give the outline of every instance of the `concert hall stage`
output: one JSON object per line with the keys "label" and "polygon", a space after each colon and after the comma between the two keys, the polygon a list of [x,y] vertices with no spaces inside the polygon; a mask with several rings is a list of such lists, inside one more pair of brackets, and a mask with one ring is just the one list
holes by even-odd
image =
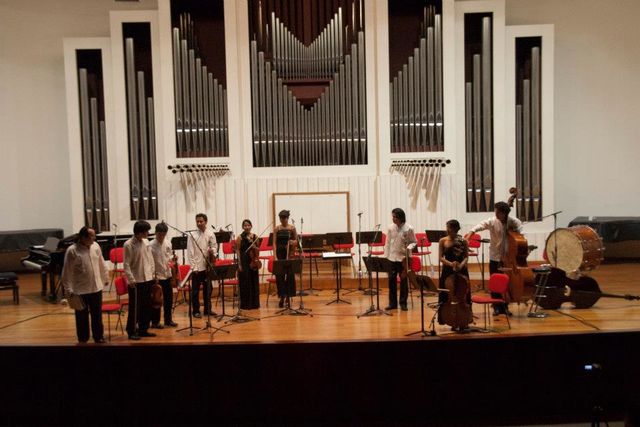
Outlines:
{"label": "concert hall stage", "polygon": [[[503,315],[493,320],[491,333],[471,332],[459,334],[437,324],[435,337],[404,336],[420,329],[419,301],[416,291],[408,312],[393,311],[393,316],[355,317],[370,306],[370,299],[361,292],[341,292],[341,297],[353,303],[328,304],[336,295],[328,288],[304,299],[305,307],[312,309],[313,316],[275,316],[278,300],[262,295],[262,309],[245,312],[262,320],[227,326],[230,333],[178,332],[173,329],[154,330],[159,336],[131,342],[115,328],[115,316],[111,320],[112,342],[104,345],[76,345],[72,311],[59,304],[49,304],[40,299],[37,275],[20,275],[21,306],[12,305],[9,295],[1,295],[0,353],[5,364],[1,397],[5,409],[0,420],[10,423],[102,423],[183,424],[216,421],[227,423],[405,424],[441,423],[465,425],[589,421],[590,410],[597,402],[605,408],[606,420],[620,419],[636,397],[640,375],[640,302],[602,297],[591,309],[573,310],[567,304],[544,319],[527,318],[527,307],[512,307],[511,331]],[[593,274],[604,292],[615,294],[640,294],[636,282],[640,268],[638,264],[601,265]],[[188,325],[186,305],[178,305],[175,319],[182,327]],[[482,307],[474,306],[477,327],[482,327]],[[329,278],[313,278],[320,287],[330,286]],[[599,364],[603,369],[585,372],[584,365]],[[387,296],[384,288],[379,303],[386,305]],[[427,329],[433,311],[426,308]],[[196,328],[205,325],[202,319],[193,320]],[[345,280],[345,286],[358,285],[356,280]],[[229,301],[226,313],[234,314]]]}

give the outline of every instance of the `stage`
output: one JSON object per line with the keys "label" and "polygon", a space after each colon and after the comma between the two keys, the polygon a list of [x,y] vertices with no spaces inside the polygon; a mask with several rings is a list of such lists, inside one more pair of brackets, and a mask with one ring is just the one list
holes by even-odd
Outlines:
{"label": "stage", "polygon": [[[219,332],[213,335],[200,329],[205,326],[205,319],[193,319],[194,335],[188,331],[178,332],[173,328],[152,331],[159,336],[132,342],[115,326],[118,315],[111,315],[111,345],[259,343],[363,341],[422,339],[475,339],[498,335],[502,337],[578,333],[590,333],[640,330],[640,302],[611,298],[602,298],[591,308],[578,310],[565,303],[560,310],[547,310],[549,317],[541,319],[527,317],[528,306],[512,304],[511,330],[504,316],[492,317],[491,332],[472,332],[483,327],[483,306],[474,304],[473,308],[476,322],[471,332],[455,333],[448,326],[435,324],[437,337],[422,338],[418,335],[408,337],[404,335],[421,329],[419,293],[414,289],[408,311],[393,310],[391,316],[356,317],[371,306],[371,298],[360,291],[346,289],[358,287],[358,281],[353,278],[345,278],[340,297],[350,303],[328,303],[336,298],[331,272],[320,269],[320,276],[313,275],[313,286],[321,290],[303,298],[304,307],[310,310],[311,316],[278,316],[277,297],[271,295],[267,304],[266,286],[261,284],[261,309],[242,313],[262,320],[239,324],[224,324],[237,311],[231,301],[232,287],[226,286],[225,314],[231,315],[220,321],[212,316],[212,326],[225,326],[229,333]],[[1,296],[0,345],[76,345],[74,316],[72,310],[65,306],[46,302],[40,297],[39,276],[34,274],[23,274],[19,277],[21,305],[12,305],[8,292]],[[640,288],[636,282],[640,272],[640,263],[600,265],[591,275],[598,281],[603,293],[640,295]],[[174,319],[181,328],[189,325],[187,304],[179,304],[175,310]],[[380,305],[383,309],[388,304],[387,277],[381,277]],[[476,266],[472,266],[471,277],[475,289],[481,287]],[[213,303],[214,311],[220,315],[223,309],[214,289]],[[425,307],[425,320],[427,330],[434,313],[432,308]],[[104,293],[104,302],[115,300],[115,291]],[[299,307],[300,301],[297,296],[292,302],[293,309]],[[434,302],[436,297],[425,297],[425,304]],[[105,334],[108,326],[106,313],[104,317]],[[366,278],[361,282],[364,287],[369,286]],[[308,275],[302,286],[308,287]],[[121,318],[126,322],[126,311]],[[352,276],[347,268],[346,276]]]}

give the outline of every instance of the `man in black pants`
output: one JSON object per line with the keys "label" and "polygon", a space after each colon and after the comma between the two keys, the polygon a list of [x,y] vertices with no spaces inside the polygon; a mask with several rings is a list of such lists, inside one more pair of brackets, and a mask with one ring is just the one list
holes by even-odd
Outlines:
{"label": "man in black pants", "polygon": [[138,220],[133,227],[134,236],[124,243],[124,260],[123,265],[129,286],[129,310],[127,322],[127,332],[130,340],[138,340],[142,337],[153,337],[157,334],[148,332],[151,316],[151,306],[150,289],[154,281],[155,273],[154,262],[148,237],[151,226],[147,221]]}
{"label": "man in black pants", "polygon": [[207,270],[210,263],[208,259],[215,259],[217,255],[217,241],[213,230],[207,226],[208,218],[204,213],[198,213],[196,217],[197,230],[189,234],[187,245],[187,254],[192,270],[192,290],[191,297],[192,301],[193,316],[197,318],[203,317],[200,312],[199,291],[202,284],[203,289],[204,315],[217,315],[211,309],[211,302],[210,298],[211,292],[210,283],[207,277]]}
{"label": "man in black pants", "polygon": [[83,309],[75,311],[75,318],[78,341],[85,344],[89,339],[89,314],[91,318],[91,332],[96,343],[104,343],[102,316],[102,292],[104,283],[108,282],[108,271],[100,247],[95,241],[96,234],[92,228],[82,227],[78,233],[78,241],[67,249],[64,262],[61,281],[68,299],[72,299],[76,295],[80,296],[84,305]]}
{"label": "man in black pants", "polygon": [[[483,230],[489,230],[490,234],[490,261],[489,266],[490,274],[501,273],[500,269],[502,266],[502,259],[508,250],[507,246],[508,242],[508,231],[512,230],[522,234],[522,222],[516,218],[509,217],[510,209],[509,205],[505,202],[498,202],[494,204],[495,213],[495,217],[486,220],[472,228],[470,232],[464,237],[468,240],[472,233],[476,233]],[[511,312],[508,309],[508,303],[501,305],[494,305],[494,315],[505,313],[511,316]],[[492,293],[492,297],[497,298],[502,297],[498,294]]]}
{"label": "man in black pants", "polygon": [[[405,264],[405,260],[407,253],[407,246],[417,242],[412,226],[406,223],[406,216],[404,211],[399,208],[392,209],[392,219],[393,223],[389,225],[385,247],[385,255],[392,263],[393,269],[389,274],[389,304],[385,310],[390,310],[397,309],[398,302],[397,289],[397,276],[402,273]],[[407,311],[408,287],[407,277],[406,276],[400,280],[400,306],[402,311]]]}
{"label": "man in black pants", "polygon": [[[172,274],[169,264],[173,255],[172,249],[166,238],[168,227],[164,222],[156,224],[154,239],[150,244],[155,264],[155,274],[159,284],[162,288],[163,294],[164,325],[170,327],[176,327],[177,323],[173,322],[172,318],[173,300],[173,290],[171,286],[170,279]],[[160,325],[161,312],[161,308],[152,308],[151,320],[152,328],[162,329],[162,325]]]}

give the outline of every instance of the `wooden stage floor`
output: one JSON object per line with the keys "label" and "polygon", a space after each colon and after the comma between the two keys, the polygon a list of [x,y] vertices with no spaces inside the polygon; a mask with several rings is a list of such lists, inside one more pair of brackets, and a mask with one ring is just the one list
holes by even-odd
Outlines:
{"label": "wooden stage floor", "polygon": [[[407,338],[405,334],[420,330],[419,298],[416,291],[407,313],[395,309],[392,316],[356,317],[370,307],[370,297],[360,292],[341,292],[341,297],[352,303],[326,304],[335,298],[334,291],[329,289],[331,278],[314,278],[314,283],[326,286],[318,295],[304,297],[304,307],[311,309],[313,316],[277,316],[277,298],[271,297],[267,306],[265,293],[261,295],[262,309],[243,312],[262,320],[225,326],[230,333],[219,332],[214,335],[203,331],[190,336],[188,331],[178,332],[172,328],[153,330],[159,336],[132,342],[115,327],[116,316],[111,317],[111,345],[258,343],[297,342],[321,342],[429,339],[464,339],[494,336],[550,335],[568,333],[590,333],[640,330],[640,302],[611,298],[602,298],[590,309],[572,309],[568,303],[559,310],[548,311],[549,317],[543,319],[527,318],[528,306],[512,306],[511,331],[503,315],[493,319],[491,326],[495,332],[488,333],[474,332],[456,333],[446,326],[436,325],[437,337],[421,338],[418,334]],[[12,304],[10,291],[0,294],[0,345],[76,345],[74,317],[71,309],[62,305],[45,302],[40,296],[40,279],[38,274],[21,274],[20,279],[20,306]],[[602,265],[591,274],[598,282],[603,292],[617,294],[640,294],[640,263]],[[188,325],[187,306],[183,304],[176,308],[174,319],[181,328]],[[475,327],[483,328],[482,306],[474,305],[474,313],[477,317]],[[382,307],[387,306],[386,278],[381,279],[382,292],[379,300]],[[433,315],[432,308],[425,308],[426,325]],[[204,319],[194,319],[194,327],[201,328],[205,323]],[[358,282],[353,279],[346,279],[343,286],[355,286]],[[114,293],[105,293],[105,300],[116,298]],[[214,302],[214,311],[221,313],[221,305]],[[213,319],[213,326],[223,326],[223,322]],[[235,314],[228,302],[226,313]],[[436,297],[428,297],[425,302],[434,302]],[[105,336],[108,317],[104,314]],[[296,297],[293,306],[298,307],[300,301]],[[472,279],[478,278],[478,273],[472,272]],[[122,318],[126,322],[126,312]]]}

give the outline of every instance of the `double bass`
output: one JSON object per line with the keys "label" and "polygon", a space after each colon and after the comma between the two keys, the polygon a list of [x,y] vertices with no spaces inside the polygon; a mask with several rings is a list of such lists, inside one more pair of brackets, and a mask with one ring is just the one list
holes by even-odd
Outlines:
{"label": "double bass", "polygon": [[[510,285],[509,300],[517,303],[524,302],[532,298],[535,289],[533,272],[528,266],[527,261],[527,257],[529,253],[529,247],[526,238],[521,234],[510,229],[507,233],[507,251],[504,253],[502,261],[504,271],[510,278]],[[512,208],[517,195],[517,189],[512,187],[509,191],[511,195],[507,202]]]}

